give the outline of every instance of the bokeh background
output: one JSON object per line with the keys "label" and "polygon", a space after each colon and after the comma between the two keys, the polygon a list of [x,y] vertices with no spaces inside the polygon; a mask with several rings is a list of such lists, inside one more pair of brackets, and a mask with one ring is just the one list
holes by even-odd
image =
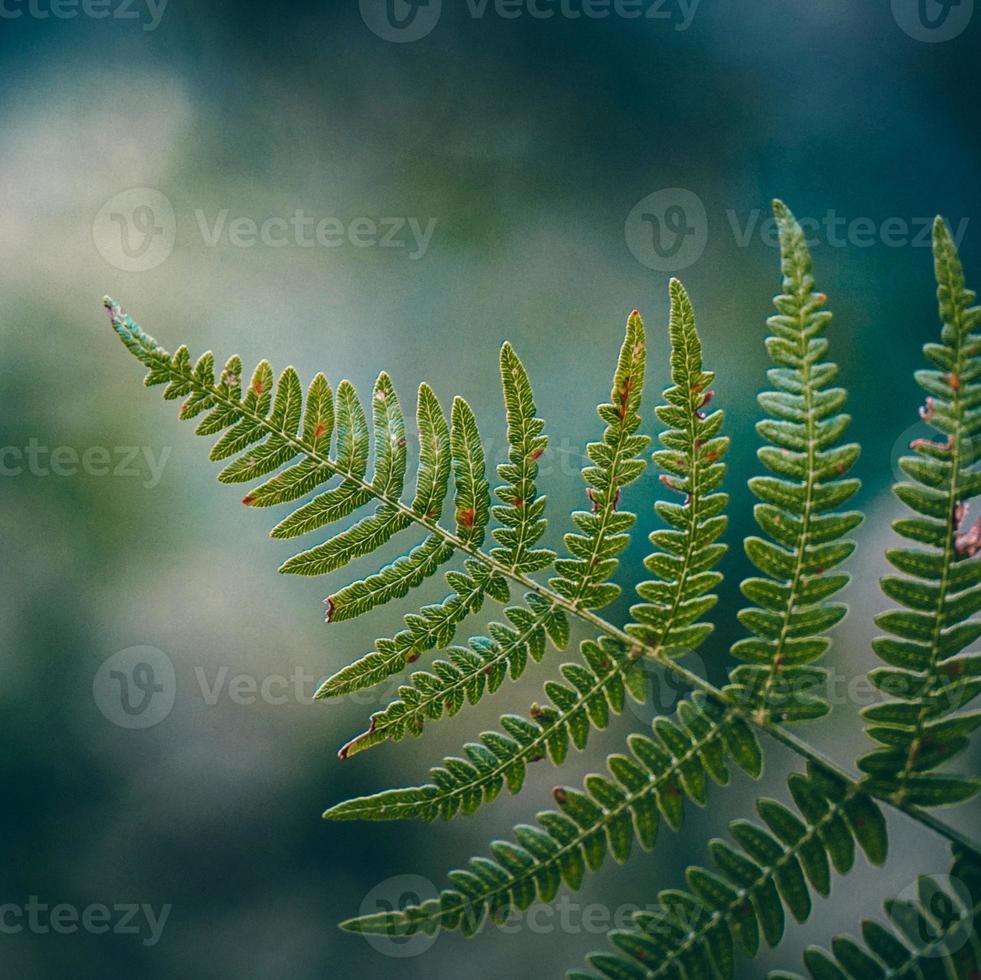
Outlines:
{"label": "bokeh background", "polygon": [[[0,22],[0,398],[2,573],[0,596],[0,903],[170,907],[160,935],[117,933],[0,933],[0,975],[12,978],[386,978],[559,976],[604,942],[604,923],[630,903],[651,904],[762,791],[783,799],[793,758],[771,743],[762,787],[740,778],[655,849],[591,877],[566,914],[520,922],[513,935],[374,945],[336,930],[338,920],[428,887],[549,802],[554,784],[575,783],[651,719],[649,708],[628,713],[560,771],[533,769],[525,791],[448,825],[324,824],[319,812],[343,797],[425,780],[428,767],[510,711],[526,709],[560,661],[555,653],[481,706],[429,727],[426,737],[339,762],[335,752],[392,693],[392,687],[333,704],[312,703],[316,683],[401,625],[397,606],[328,628],[320,600],[337,584],[277,575],[290,544],[266,539],[274,515],[243,510],[239,488],[218,486],[205,444],[180,424],[109,330],[100,298],[110,292],[165,346],[243,356],[353,380],[363,390],[386,368],[411,412],[416,384],[428,378],[445,404],[459,391],[475,404],[492,459],[503,449],[495,352],[508,337],[529,364],[553,446],[542,462],[555,544],[583,501],[580,447],[601,430],[592,407],[605,396],[626,313],[639,306],[651,333],[650,391],[667,383],[667,277],[679,274],[692,294],[732,438],[731,523],[718,631],[690,665],[717,682],[724,676],[746,564],[738,542],[753,528],[746,479],[756,472],[755,396],[763,381],[765,318],[778,283],[778,256],[765,222],[775,194],[815,225],[815,270],[836,314],[830,338],[850,399],[867,518],[852,565],[851,616],[837,632],[833,660],[844,678],[867,671],[889,522],[900,510],[888,493],[897,457],[916,430],[918,348],[937,331],[927,220],[942,211],[962,236],[964,264],[981,281],[976,103],[979,19],[965,0],[934,33],[919,25],[914,2],[643,3],[652,16],[569,16],[584,5],[394,4],[408,28],[388,27],[382,2],[259,4],[213,0],[79,6],[6,0]],[[945,849],[926,833],[890,816],[894,856],[882,872],[861,864],[781,950],[745,967],[746,978],[797,964],[804,940],[826,942],[927,871],[946,871]],[[99,666],[131,647],[150,647],[164,685],[156,723],[128,729]],[[808,737],[846,763],[864,745],[855,714],[867,692],[857,686]],[[340,222],[334,246],[306,245],[284,225],[296,214]],[[650,530],[658,484],[650,472],[625,500]],[[638,533],[621,569],[627,587],[641,575],[645,536]],[[651,696],[666,710],[677,692],[654,676]],[[272,219],[269,235],[247,247],[249,223]],[[978,809],[964,806],[949,821],[976,830]],[[423,247],[412,240],[408,219],[432,233]],[[402,248],[380,241],[397,218]],[[437,582],[419,593],[420,603],[443,595]]]}

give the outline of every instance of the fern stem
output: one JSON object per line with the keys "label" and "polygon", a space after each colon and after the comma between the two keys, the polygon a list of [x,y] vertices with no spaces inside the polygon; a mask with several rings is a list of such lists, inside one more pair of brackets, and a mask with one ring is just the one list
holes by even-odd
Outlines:
{"label": "fern stem", "polygon": [[[410,522],[421,526],[457,549],[591,626],[601,633],[649,656],[689,687],[698,690],[739,717],[766,733],[806,760],[845,781],[851,790],[867,791],[850,773],[776,722],[762,717],[663,653],[659,646],[643,642],[611,624],[595,613],[560,595],[522,572],[514,570],[444,528],[427,515],[416,513],[409,505],[391,497],[378,487],[338,465],[315,445],[271,422],[241,401],[230,397],[227,389],[220,385],[203,386],[191,369],[175,367],[163,349],[128,318],[124,318],[108,297],[105,302],[114,328],[129,348],[145,365],[167,370],[176,379],[186,384],[200,396],[209,395],[214,401],[267,430],[336,476],[352,481],[359,489],[395,511]],[[884,795],[879,798],[940,835],[981,858],[981,846],[967,839],[959,832],[902,799]]]}

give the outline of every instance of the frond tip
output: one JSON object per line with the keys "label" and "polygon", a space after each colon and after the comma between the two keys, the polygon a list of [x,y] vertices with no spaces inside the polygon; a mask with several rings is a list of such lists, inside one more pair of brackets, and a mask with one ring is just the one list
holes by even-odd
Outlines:
{"label": "frond tip", "polygon": [[818,693],[828,672],[815,664],[831,646],[825,634],[845,616],[847,606],[826,601],[849,583],[848,574],[830,572],[852,554],[855,544],[844,536],[862,522],[861,513],[837,511],[859,489],[859,481],[843,477],[859,457],[858,444],[839,444],[850,418],[841,412],[846,400],[846,390],[830,386],[839,371],[835,363],[823,360],[829,345],[823,334],[832,316],[824,308],[828,297],[815,289],[810,253],[801,226],[782,202],[775,201],[774,210],[780,236],[784,292],[773,300],[778,312],[767,321],[774,334],[767,339],[767,349],[776,366],[767,372],[775,390],[762,393],[758,399],[767,416],[756,427],[768,444],[759,450],[759,459],[773,475],[751,479],[750,488],[759,499],[754,516],[767,537],[746,538],[746,554],[763,576],[743,581],[742,592],[755,606],[740,610],[739,620],[753,635],[734,644],[732,653],[745,663],[734,670],[728,693],[763,717],[789,723],[822,717],[830,709],[827,699]]}
{"label": "frond tip", "polygon": [[943,443],[919,438],[909,446],[915,455],[903,457],[899,464],[909,479],[893,488],[896,496],[918,516],[895,521],[894,530],[920,547],[895,548],[886,553],[891,564],[903,574],[882,579],[883,592],[903,606],[880,615],[875,622],[890,634],[873,641],[878,656],[890,666],[870,673],[873,683],[893,698],[863,710],[869,736],[882,745],[858,761],[871,789],[884,797],[921,806],[952,804],[972,797],[981,787],[981,779],[935,772],[968,746],[970,733],[981,723],[981,712],[961,712],[981,691],[981,656],[962,652],[981,635],[981,563],[976,556],[979,524],[965,533],[960,529],[971,499],[981,491],[981,477],[975,465],[981,456],[981,337],[975,333],[981,318],[974,291],[966,289],[958,253],[944,222],[938,218],[934,227],[934,252],[941,326],[941,342],[927,344],[923,350],[934,369],[918,371],[916,377],[928,396],[920,417],[944,437]]}
{"label": "frond tip", "polygon": [[691,302],[679,280],[670,281],[670,321],[672,387],[664,391],[665,404],[656,407],[657,418],[668,427],[658,436],[663,447],[652,458],[662,471],[661,484],[668,490],[684,497],[682,504],[659,499],[654,508],[667,527],[651,533],[649,539],[656,550],[645,559],[645,568],[656,577],[636,586],[641,601],[629,610],[636,621],[627,625],[625,631],[662,655],[678,657],[697,648],[714,629],[703,617],[713,608],[718,598],[712,591],[723,578],[714,568],[727,549],[718,540],[728,524],[723,512],[729,495],[718,491],[727,468],[723,462],[730,440],[721,434],[724,417],[722,411],[706,411],[713,398],[714,373],[703,369],[702,352]]}

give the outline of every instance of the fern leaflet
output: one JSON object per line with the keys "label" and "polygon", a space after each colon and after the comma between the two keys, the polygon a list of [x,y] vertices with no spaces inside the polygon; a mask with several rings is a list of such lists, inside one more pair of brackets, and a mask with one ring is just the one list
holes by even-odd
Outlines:
{"label": "fern leaflet", "polygon": [[[835,937],[830,954],[816,946],[809,947],[803,957],[811,980],[902,980],[973,980],[981,969],[981,866],[976,858],[955,849],[955,858],[948,885],[928,876],[919,878],[917,900],[892,900],[886,903],[885,910],[892,929],[872,919],[863,920],[861,930],[865,948],[848,935]],[[795,974],[776,971],[769,974],[768,980],[802,980]]]}
{"label": "fern leaflet", "polygon": [[762,393],[758,400],[769,417],[757,424],[758,433],[770,444],[760,449],[759,458],[774,475],[752,479],[749,486],[761,502],[755,508],[756,521],[769,538],[749,537],[744,544],[748,558],[767,577],[751,578],[742,583],[742,592],[755,606],[741,610],[739,620],[753,635],[734,644],[732,653],[745,663],[733,670],[729,693],[764,716],[781,722],[818,718],[830,710],[827,701],[814,692],[826,679],[826,671],[812,664],[824,655],[831,643],[823,634],[845,616],[846,606],[825,601],[848,584],[847,573],[827,574],[851,555],[855,544],[842,536],[862,522],[859,512],[836,512],[859,488],[858,480],[841,478],[860,455],[857,444],[838,445],[850,419],[840,412],[847,396],[843,388],[828,388],[838,372],[835,363],[821,361],[829,345],[822,334],[832,315],[823,310],[827,296],[815,291],[811,259],[801,226],[782,202],[774,201],[774,214],[779,228],[784,292],[773,300],[778,312],[767,321],[773,332],[766,345],[775,366],[767,375],[776,390]]}
{"label": "fern leaflet", "polygon": [[874,650],[890,667],[874,671],[869,679],[895,699],[863,709],[869,736],[883,746],[858,761],[870,788],[879,795],[921,806],[933,806],[963,801],[978,792],[981,780],[933,772],[967,747],[969,734],[981,723],[981,712],[957,712],[981,692],[981,656],[961,652],[981,635],[981,622],[971,617],[981,609],[981,563],[971,560],[981,545],[981,521],[965,532],[959,530],[971,498],[981,491],[981,475],[973,470],[981,451],[981,338],[973,333],[981,318],[981,308],[972,305],[976,294],[965,288],[963,270],[946,225],[938,218],[934,226],[934,252],[942,333],[941,343],[925,345],[924,352],[935,369],[917,372],[917,380],[929,395],[921,417],[947,438],[943,444],[920,438],[909,447],[916,453],[899,461],[910,480],[893,488],[899,499],[921,516],[897,520],[893,526],[900,535],[927,547],[890,549],[886,557],[904,575],[886,577],[882,582],[883,592],[906,608],[884,612],[875,622],[892,635],[875,640]]}

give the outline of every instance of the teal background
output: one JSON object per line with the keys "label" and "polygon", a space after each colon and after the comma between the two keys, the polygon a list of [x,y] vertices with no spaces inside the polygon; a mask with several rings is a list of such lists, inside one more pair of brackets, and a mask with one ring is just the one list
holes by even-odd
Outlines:
{"label": "teal background", "polygon": [[[580,448],[601,431],[592,406],[605,399],[626,314],[638,306],[648,321],[650,393],[667,384],[667,272],[647,269],[628,250],[623,223],[636,202],[660,188],[685,188],[702,200],[708,219],[705,252],[679,274],[691,293],[731,437],[729,554],[716,634],[690,663],[716,682],[724,678],[746,564],[738,543],[753,527],[746,479],[757,471],[756,394],[764,380],[766,317],[779,282],[777,252],[756,233],[744,247],[733,233],[780,195],[801,217],[915,221],[940,212],[967,228],[961,250],[971,281],[981,280],[976,102],[979,22],[945,44],[915,41],[898,27],[887,2],[702,2],[686,31],[660,20],[471,17],[465,5],[446,3],[436,29],[415,43],[393,44],[369,32],[354,3],[170,2],[153,32],[134,20],[0,19],[0,447],[140,447],[166,462],[159,484],[143,477],[19,473],[0,478],[3,572],[0,606],[0,903],[172,905],[160,943],[149,947],[132,935],[0,934],[0,974],[14,978],[386,978],[559,976],[604,942],[601,927],[518,928],[514,936],[440,937],[424,956],[392,956],[336,929],[388,877],[418,873],[442,888],[446,873],[549,803],[551,788],[597,768],[644,720],[629,712],[559,771],[533,767],[525,791],[448,825],[321,823],[319,812],[341,798],[425,780],[428,767],[510,711],[524,711],[560,662],[557,653],[475,709],[432,725],[424,738],[338,762],[335,752],[385,699],[239,704],[226,695],[208,705],[199,676],[289,677],[297,667],[318,681],[400,626],[396,605],[354,622],[325,627],[321,599],[340,583],[277,576],[290,544],[266,539],[275,516],[242,509],[240,488],[219,486],[205,446],[158,396],[140,389],[141,370],[109,331],[100,298],[110,292],[164,345],[295,365],[306,380],[318,370],[367,390],[378,371],[389,370],[410,412],[419,380],[429,379],[446,407],[457,391],[473,402],[493,459],[504,446],[495,354],[509,338],[528,364],[553,448],[542,462],[554,545],[583,501]],[[900,510],[887,491],[917,415],[919,346],[937,333],[930,250],[881,240],[814,247],[816,273],[836,315],[830,336],[860,443],[864,510],[847,623],[837,630],[833,663],[849,678],[868,670],[890,521]],[[793,758],[769,742],[762,789],[743,778],[688,815],[683,835],[664,829],[656,850],[590,877],[576,902],[600,911],[653,902],[762,791],[783,798]],[[303,210],[319,218],[410,216],[437,222],[428,251],[415,261],[402,249],[207,246],[194,213],[259,220]],[[925,871],[946,872],[944,848],[926,833],[890,817],[894,856],[883,872],[860,865],[781,950],[744,967],[746,978],[797,965],[804,941],[826,942]],[[161,724],[133,732],[110,723],[92,696],[96,670],[114,652],[139,644],[161,649],[175,665],[176,705]],[[156,268],[126,273],[105,258],[119,247],[95,220],[106,201],[135,186],[167,196],[176,213],[174,252]],[[807,736],[846,763],[863,747],[853,696]],[[651,472],[624,499],[649,531],[658,484]],[[643,574],[644,534],[638,533],[620,571],[627,587]],[[977,806],[944,815],[963,829],[977,828]],[[444,586],[432,582],[417,601],[440,598]],[[352,571],[375,571],[377,555]]]}

